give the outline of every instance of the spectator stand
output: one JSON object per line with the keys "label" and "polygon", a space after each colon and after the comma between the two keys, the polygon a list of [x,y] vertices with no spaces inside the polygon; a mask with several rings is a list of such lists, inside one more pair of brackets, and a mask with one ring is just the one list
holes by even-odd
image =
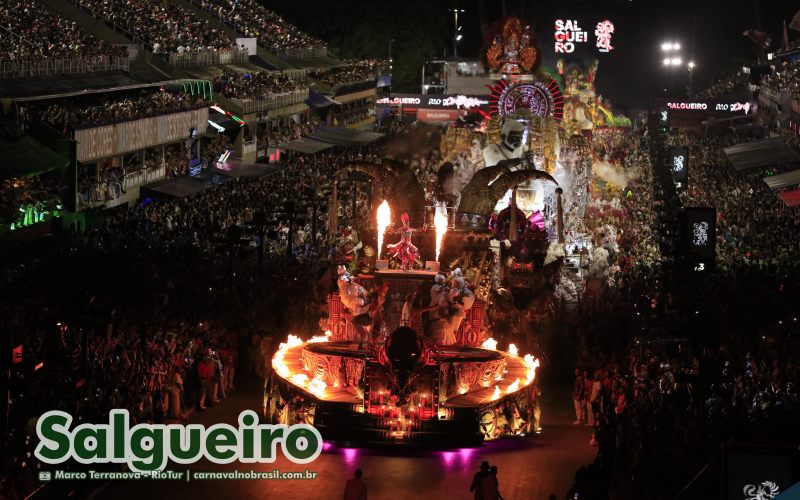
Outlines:
{"label": "spectator stand", "polygon": [[192,136],[202,135],[208,127],[208,101],[211,97],[210,86],[201,82],[176,82],[176,84],[163,86],[145,85],[72,95],[57,95],[40,98],[24,98],[17,101],[20,118],[24,122],[42,121],[51,127],[60,131],[76,142],[76,159],[80,164],[77,177],[77,210],[98,207],[112,207],[137,199],[140,186],[171,175],[182,175],[186,170],[190,157],[197,157],[199,153],[196,142],[191,156]]}
{"label": "spectator stand", "polygon": [[241,64],[247,62],[249,57],[247,49],[238,46],[225,30],[212,25],[209,20],[198,17],[191,7],[172,2],[161,5],[154,4],[145,0],[134,0],[128,1],[70,0],[78,7],[96,19],[102,20],[112,29],[123,34],[134,42],[144,45],[150,53],[160,57],[176,68],[202,67],[226,64]]}
{"label": "spectator stand", "polygon": [[267,9],[255,0],[188,0],[193,6],[215,17],[221,22],[230,27],[235,31],[247,37],[254,37],[258,40],[257,44],[282,60],[292,61],[307,58],[327,58],[327,45],[323,42],[312,37],[286,21],[274,12]]}
{"label": "spectator stand", "polygon": [[125,46],[105,42],[86,32],[79,25],[49,9],[40,3],[28,0],[0,5],[0,22],[3,32],[0,45],[3,54],[0,58],[0,78],[45,77],[111,71],[129,71],[129,55]]}

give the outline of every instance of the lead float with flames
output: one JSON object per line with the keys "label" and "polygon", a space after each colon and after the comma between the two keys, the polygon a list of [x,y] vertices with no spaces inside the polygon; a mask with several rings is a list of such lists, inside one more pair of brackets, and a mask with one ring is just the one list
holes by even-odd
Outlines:
{"label": "lead float with flames", "polygon": [[[493,117],[481,128],[479,139],[465,129],[453,127],[438,142],[444,161],[438,170],[436,186],[423,185],[402,157],[384,158],[380,162],[356,161],[341,166],[332,182],[329,228],[339,228],[339,193],[349,193],[356,214],[358,185],[366,186],[364,218],[359,227],[342,230],[341,257],[326,279],[327,313],[320,325],[325,333],[306,340],[292,334],[273,356],[264,394],[264,416],[273,423],[308,423],[318,428],[325,439],[406,444],[472,445],[501,437],[524,435],[538,430],[536,373],[540,361],[530,354],[521,355],[516,346],[530,341],[531,319],[545,314],[553,283],[564,279],[565,235],[578,226],[586,200],[587,161],[591,161],[587,137],[565,131],[561,125],[563,99],[555,82],[537,72],[535,40],[527,23],[513,19],[505,21],[486,59],[498,74]],[[493,331],[499,314],[514,326],[511,334]]]}
{"label": "lead float with flames", "polygon": [[[385,200],[376,210],[378,253],[366,261],[369,269],[354,276],[344,261],[336,267],[336,291],[329,295],[326,333],[304,341],[292,334],[271,359],[272,373],[267,379],[263,414],[274,423],[307,423],[315,426],[326,439],[365,442],[387,442],[407,444],[476,445],[484,440],[533,432],[534,400],[533,386],[539,362],[530,353],[522,357],[513,343],[500,351],[485,330],[485,303],[470,287],[481,279],[458,268],[440,272],[437,260],[420,265],[419,256],[430,247],[438,261],[449,225],[446,208],[431,209],[432,231],[411,225],[410,215],[404,211],[397,229],[392,229],[390,204]],[[427,247],[421,252],[411,239],[418,233],[432,233],[433,241],[421,240]],[[393,234],[399,235],[399,242],[390,243]]]}

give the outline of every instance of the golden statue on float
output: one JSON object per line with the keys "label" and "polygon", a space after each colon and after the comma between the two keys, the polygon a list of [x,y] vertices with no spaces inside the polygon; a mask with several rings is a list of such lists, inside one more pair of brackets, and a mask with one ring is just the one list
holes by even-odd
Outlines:
{"label": "golden statue on float", "polygon": [[486,55],[490,70],[507,75],[517,75],[531,72],[537,60],[537,51],[534,45],[534,36],[532,28],[526,24],[523,28],[522,21],[518,18],[509,18],[504,25],[501,34],[496,35],[494,40]]}

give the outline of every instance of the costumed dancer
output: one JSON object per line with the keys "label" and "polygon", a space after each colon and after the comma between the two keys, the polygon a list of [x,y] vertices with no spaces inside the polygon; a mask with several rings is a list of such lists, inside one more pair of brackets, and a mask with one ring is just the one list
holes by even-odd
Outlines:
{"label": "costumed dancer", "polygon": [[391,228],[386,231],[388,232],[402,235],[398,243],[387,245],[388,252],[391,256],[396,258],[400,261],[402,270],[408,270],[413,269],[414,263],[420,256],[418,248],[412,244],[411,239],[412,235],[416,232],[423,232],[427,230],[427,225],[420,228],[412,228],[409,224],[409,215],[403,212],[401,219],[403,226],[398,229]]}

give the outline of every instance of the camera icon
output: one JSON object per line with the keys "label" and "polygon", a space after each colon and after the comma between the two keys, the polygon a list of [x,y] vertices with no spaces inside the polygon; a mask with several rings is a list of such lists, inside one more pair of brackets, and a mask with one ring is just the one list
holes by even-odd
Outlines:
{"label": "camera icon", "polygon": [[51,472],[47,471],[41,471],[38,473],[38,477],[40,481],[49,481],[52,479]]}

